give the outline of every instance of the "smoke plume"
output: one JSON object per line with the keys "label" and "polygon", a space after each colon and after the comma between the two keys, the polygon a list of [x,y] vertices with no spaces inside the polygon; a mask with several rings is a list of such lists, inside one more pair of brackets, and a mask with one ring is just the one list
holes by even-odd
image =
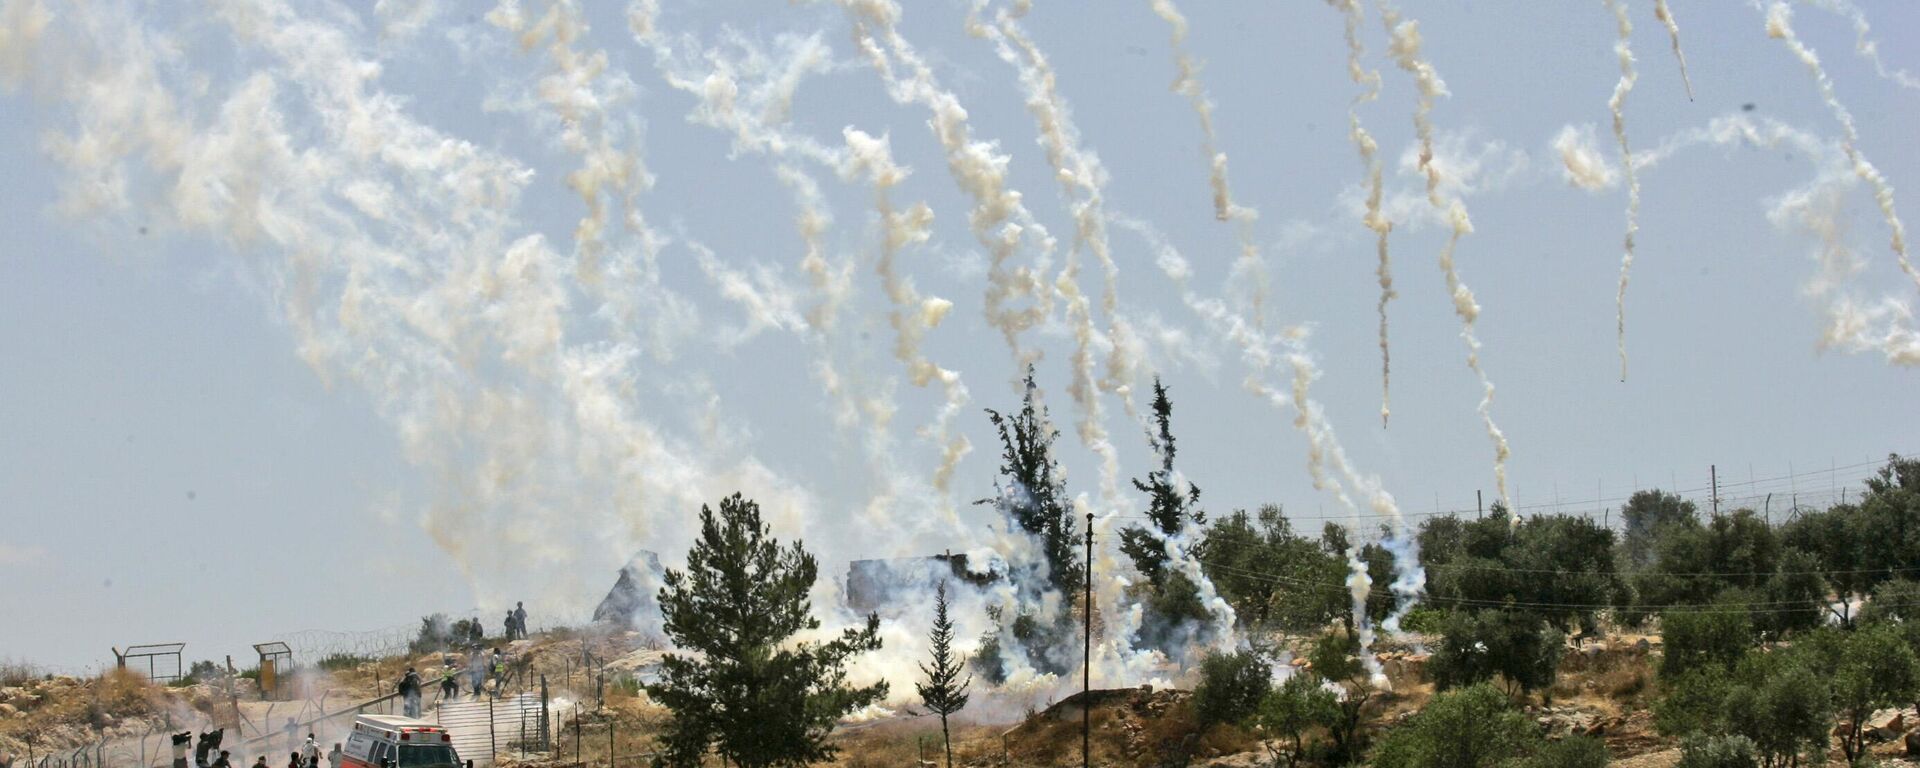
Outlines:
{"label": "smoke plume", "polygon": [[1619,36],[1614,49],[1619,62],[1621,75],[1608,102],[1614,134],[1620,148],[1628,190],[1628,198],[1623,253],[1616,295],[1616,316],[1617,348],[1621,366],[1621,380],[1626,381],[1628,361],[1625,337],[1625,296],[1634,259],[1640,201],[1640,188],[1626,131],[1624,115],[1624,102],[1637,80],[1630,43],[1632,27],[1622,0],[1607,0],[1607,4],[1615,17]]}

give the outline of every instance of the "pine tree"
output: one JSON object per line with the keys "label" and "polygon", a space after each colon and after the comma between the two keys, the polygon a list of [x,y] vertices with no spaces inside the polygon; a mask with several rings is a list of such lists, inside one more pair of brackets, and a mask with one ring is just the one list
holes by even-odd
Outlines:
{"label": "pine tree", "polygon": [[1130,526],[1121,530],[1121,549],[1151,583],[1160,584],[1166,564],[1165,538],[1178,533],[1189,520],[1196,526],[1205,522],[1205,514],[1197,508],[1201,492],[1197,486],[1177,480],[1174,465],[1176,447],[1170,424],[1172,408],[1167,389],[1156,376],[1152,407],[1156,428],[1148,433],[1149,445],[1160,460],[1159,468],[1149,472],[1146,478],[1132,480],[1134,487],[1149,497],[1146,516],[1154,527]]}
{"label": "pine tree", "polygon": [[1044,406],[1036,406],[1037,388],[1031,366],[1027,372],[1021,410],[1009,418],[991,409],[986,409],[1003,445],[1001,473],[1006,484],[996,481],[997,497],[980,501],[998,506],[1011,522],[1028,535],[1037,539],[1048,570],[1047,579],[1050,589],[1066,596],[1080,592],[1084,571],[1080,560],[1076,525],[1060,469],[1051,454],[1052,442],[1059,435],[1048,420]]}
{"label": "pine tree", "polygon": [[1036,541],[1043,562],[1018,567],[1009,577],[1018,591],[1020,606],[1003,629],[1026,651],[1027,659],[1037,671],[1065,675],[1078,660],[1078,643],[1068,644],[1078,631],[1072,610],[1059,610],[1049,617],[1028,612],[1024,606],[1040,605],[1049,591],[1063,598],[1058,603],[1069,606],[1084,584],[1085,572],[1080,555],[1080,541],[1061,470],[1050,452],[1058,433],[1048,420],[1044,406],[1036,403],[1038,391],[1032,368],[1028,367],[1021,411],[1009,416],[987,409],[1003,445],[1001,479],[996,480],[996,496],[976,503],[996,505],[1010,526]]}
{"label": "pine tree", "polygon": [[949,618],[946,583],[942,582],[937,588],[935,618],[930,638],[932,646],[932,666],[919,665],[927,681],[916,685],[919,695],[927,708],[940,716],[948,768],[952,768],[952,756],[948,717],[964,708],[968,700],[967,689],[973,679],[969,676],[963,681],[957,679],[966,665],[965,659],[955,656],[952,651],[953,625]]}
{"label": "pine tree", "polygon": [[1205,514],[1197,508],[1201,489],[1178,478],[1174,465],[1176,446],[1170,423],[1172,408],[1167,388],[1156,378],[1152,406],[1155,428],[1147,433],[1149,445],[1160,460],[1158,468],[1149,472],[1145,479],[1133,479],[1133,486],[1148,497],[1146,515],[1153,527],[1133,525],[1120,530],[1120,548],[1146,578],[1146,614],[1137,639],[1146,646],[1170,650],[1181,645],[1195,626],[1209,617],[1197,585],[1183,573],[1167,567],[1166,539],[1177,534],[1190,522],[1196,526],[1205,522]]}
{"label": "pine tree", "polygon": [[674,713],[661,738],[663,753],[655,763],[670,766],[697,766],[710,749],[741,768],[803,765],[832,759],[837,751],[826,740],[837,719],[886,696],[886,682],[858,688],[846,684],[845,664],[852,655],[880,648],[877,615],[870,615],[864,628],[848,628],[833,642],[789,642],[794,633],[819,628],[807,596],[817,577],[817,563],[798,540],[786,549],[768,535],[757,504],[736,494],[721,501],[718,515],[703,504],[700,536],[689,553],[686,571],[667,570],[658,596],[666,633],[677,648],[699,650],[701,657],[670,655],[663,661],[661,681],[645,686],[648,696]]}

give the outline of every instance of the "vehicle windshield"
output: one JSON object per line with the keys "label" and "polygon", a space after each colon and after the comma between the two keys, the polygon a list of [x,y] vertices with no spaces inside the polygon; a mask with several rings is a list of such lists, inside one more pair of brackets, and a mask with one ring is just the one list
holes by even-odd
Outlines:
{"label": "vehicle windshield", "polygon": [[454,750],[450,747],[442,745],[424,745],[422,746],[405,746],[400,749],[397,763],[400,768],[410,768],[432,766],[449,766],[458,764]]}

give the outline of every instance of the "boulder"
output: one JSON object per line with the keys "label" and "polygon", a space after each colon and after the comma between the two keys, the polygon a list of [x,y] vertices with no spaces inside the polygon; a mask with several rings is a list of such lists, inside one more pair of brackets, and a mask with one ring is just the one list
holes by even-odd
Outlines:
{"label": "boulder", "polygon": [[1904,737],[1905,754],[1910,757],[1920,757],[1920,732],[1910,732]]}

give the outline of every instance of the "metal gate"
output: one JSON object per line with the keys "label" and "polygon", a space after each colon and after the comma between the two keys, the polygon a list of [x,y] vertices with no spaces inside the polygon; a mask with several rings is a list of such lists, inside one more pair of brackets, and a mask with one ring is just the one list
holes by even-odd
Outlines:
{"label": "metal gate", "polygon": [[442,702],[437,709],[438,723],[447,728],[455,748],[463,759],[471,759],[478,763],[490,763],[500,754],[544,753],[550,751],[550,730],[547,709],[539,694],[529,692],[508,696]]}

